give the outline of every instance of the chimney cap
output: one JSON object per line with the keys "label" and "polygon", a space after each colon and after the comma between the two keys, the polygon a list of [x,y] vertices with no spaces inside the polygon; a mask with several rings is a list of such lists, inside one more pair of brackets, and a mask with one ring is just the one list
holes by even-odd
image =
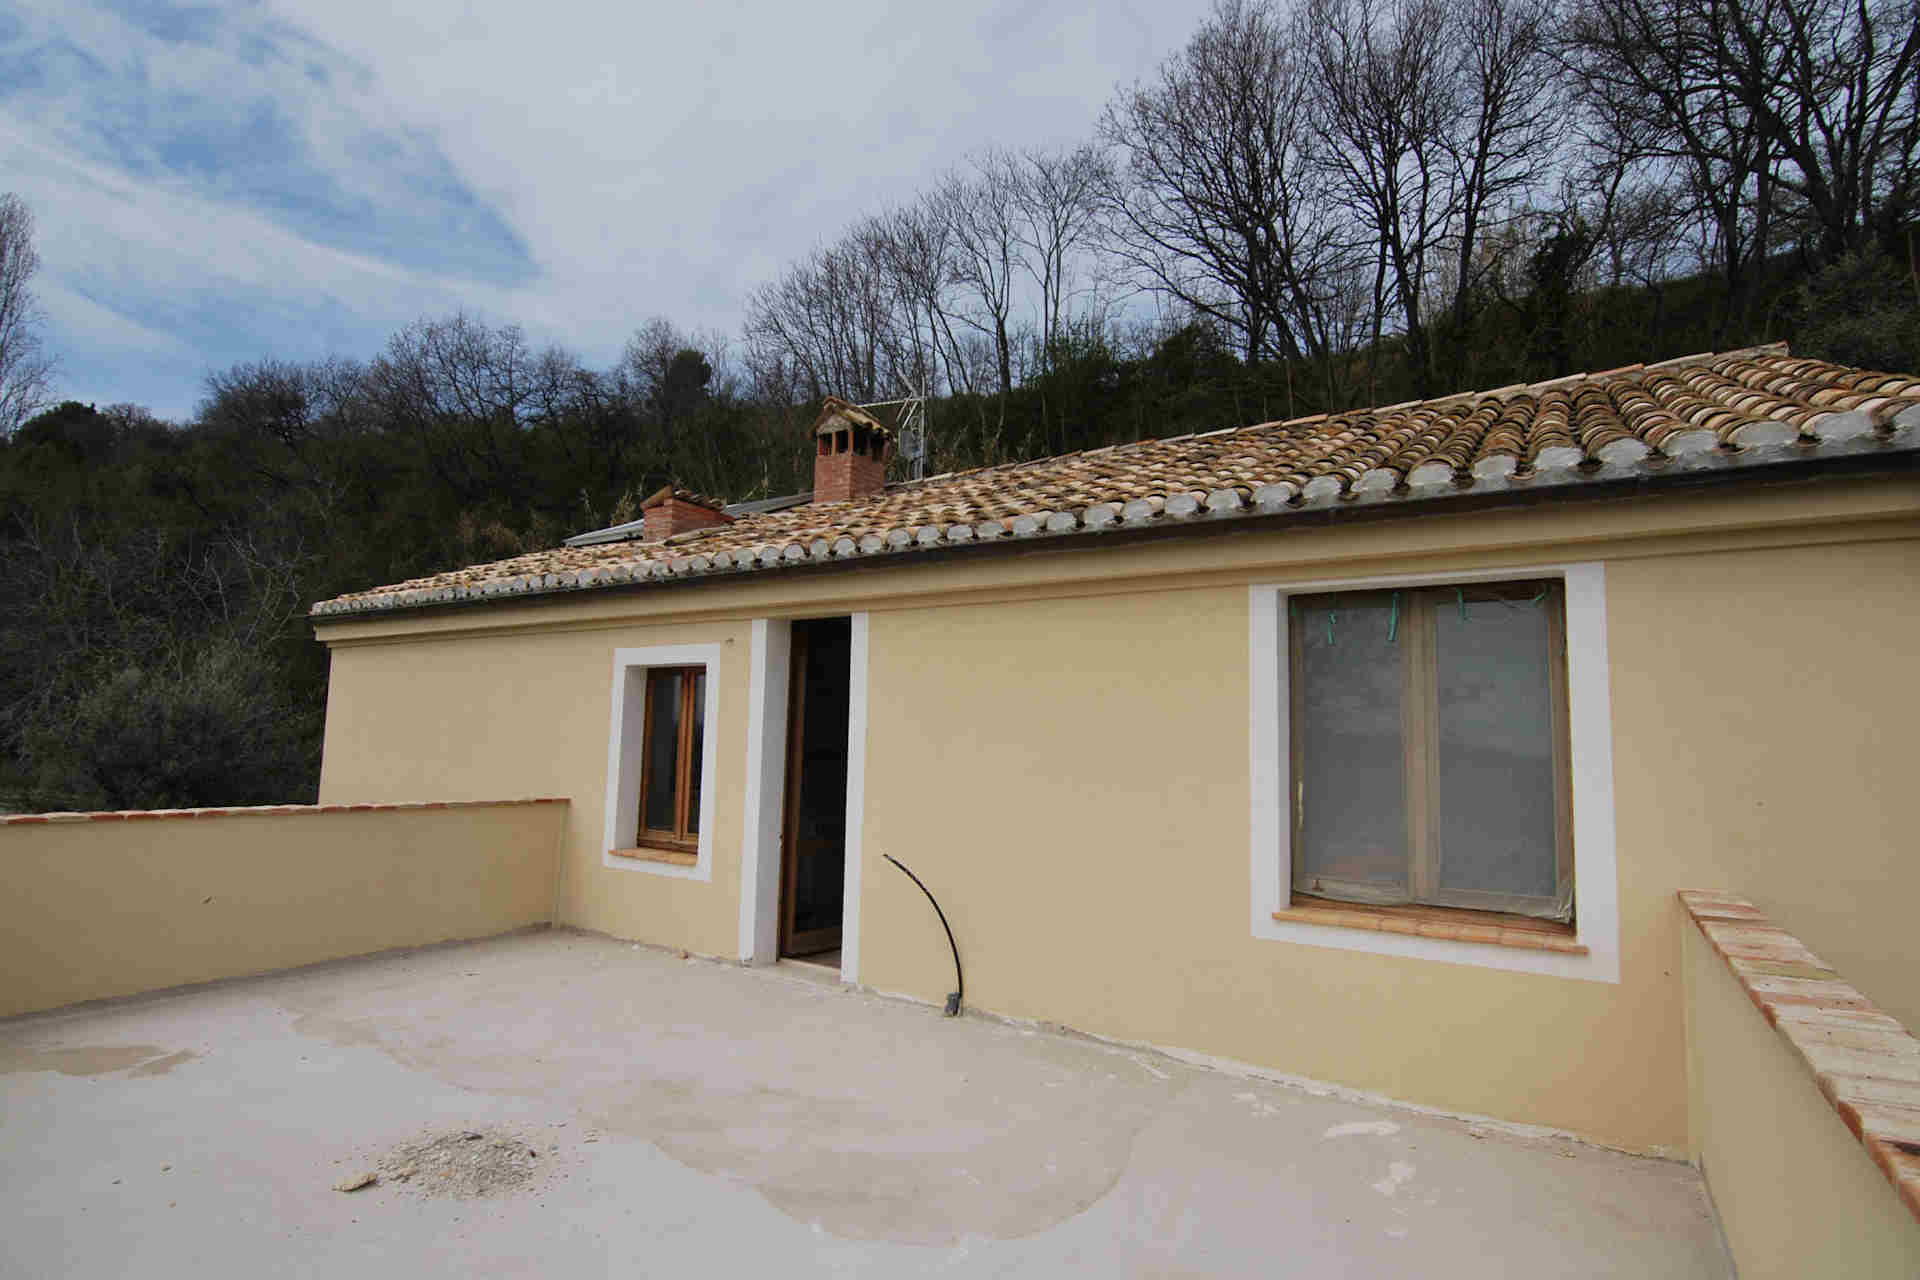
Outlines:
{"label": "chimney cap", "polygon": [[[643,512],[657,507],[670,500],[675,500],[720,514],[725,515],[726,502],[722,499],[707,496],[670,484],[660,488],[641,502],[639,509]],[[730,515],[726,515],[729,521],[734,518]]]}
{"label": "chimney cap", "polygon": [[859,426],[890,439],[893,433],[879,420],[856,405],[830,394],[824,399],[821,411],[815,422],[813,433],[818,436],[849,427]]}

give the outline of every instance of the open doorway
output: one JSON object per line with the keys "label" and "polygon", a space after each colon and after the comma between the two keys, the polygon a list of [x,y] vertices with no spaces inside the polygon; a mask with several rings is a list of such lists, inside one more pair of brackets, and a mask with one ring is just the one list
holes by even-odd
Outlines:
{"label": "open doorway", "polygon": [[782,848],[779,951],[782,957],[806,957],[821,963],[838,964],[844,909],[852,621],[849,617],[795,621],[792,625],[786,792]]}

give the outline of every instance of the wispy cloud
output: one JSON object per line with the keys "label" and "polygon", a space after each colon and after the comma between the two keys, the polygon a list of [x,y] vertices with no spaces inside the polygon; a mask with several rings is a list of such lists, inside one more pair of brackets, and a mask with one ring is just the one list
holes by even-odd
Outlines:
{"label": "wispy cloud", "polygon": [[122,0],[90,9],[61,4],[19,15],[16,30],[0,46],[0,110],[71,155],[127,177],[230,207],[258,212],[317,244],[498,284],[524,283],[535,274],[527,246],[502,217],[461,181],[443,152],[425,131],[392,119],[370,71],[257,7],[233,11]]}
{"label": "wispy cloud", "polygon": [[70,394],[101,400],[139,399],[176,416],[190,410],[205,371],[263,355],[369,354],[407,319],[466,306],[606,360],[646,316],[667,313],[686,325],[736,328],[746,291],[863,211],[913,195],[939,170],[981,146],[1083,138],[1114,83],[1143,74],[1190,30],[1199,5],[940,8],[863,0],[834,8],[733,0],[699,6],[617,6],[573,0],[482,8],[463,0],[292,0],[217,6],[138,0],[21,0],[0,18],[0,166],[38,215],[46,296]]}

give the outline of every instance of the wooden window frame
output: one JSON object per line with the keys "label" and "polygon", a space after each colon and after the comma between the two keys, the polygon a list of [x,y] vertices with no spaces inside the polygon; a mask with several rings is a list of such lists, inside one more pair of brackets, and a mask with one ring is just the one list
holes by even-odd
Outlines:
{"label": "wooden window frame", "polygon": [[[1545,594],[1549,635],[1551,741],[1553,750],[1556,882],[1571,894],[1574,883],[1572,799],[1565,591],[1561,579],[1520,578],[1288,594],[1280,620],[1288,635],[1290,770],[1286,794],[1292,863],[1284,870],[1292,899],[1302,907],[1325,907],[1372,914],[1431,915],[1438,911],[1491,918],[1499,924],[1574,934],[1578,907],[1565,923],[1526,913],[1549,904],[1547,899],[1482,890],[1440,888],[1439,767],[1436,687],[1438,675],[1435,611],[1459,590],[1534,589]],[[1299,630],[1298,610],[1324,599],[1386,598],[1400,597],[1403,750],[1408,904],[1367,904],[1310,894],[1298,886],[1299,868],[1305,857],[1305,649]]]}
{"label": "wooden window frame", "polygon": [[[698,855],[699,831],[690,827],[698,818],[698,797],[692,795],[691,780],[695,766],[694,745],[696,719],[704,720],[706,666],[698,665],[647,667],[643,679],[645,705],[642,729],[635,844],[638,849],[655,849],[683,855]],[[651,775],[654,719],[656,708],[656,677],[679,675],[679,718],[675,749],[674,780],[674,829],[647,828],[646,796]]]}

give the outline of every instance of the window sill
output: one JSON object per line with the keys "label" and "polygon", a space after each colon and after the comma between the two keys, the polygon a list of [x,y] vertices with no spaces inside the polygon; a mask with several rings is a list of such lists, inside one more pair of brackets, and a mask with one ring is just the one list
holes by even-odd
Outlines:
{"label": "window sill", "polygon": [[698,865],[698,856],[695,852],[643,847],[621,849],[613,849],[609,851],[611,856],[633,860],[664,863],[677,866],[692,867]]}
{"label": "window sill", "polygon": [[1524,927],[1467,918],[1470,913],[1422,909],[1374,908],[1351,904],[1329,905],[1302,903],[1273,911],[1272,918],[1278,922],[1316,925],[1384,932],[1581,956],[1589,955],[1589,947],[1578,942],[1572,930],[1559,926],[1531,923]]}

